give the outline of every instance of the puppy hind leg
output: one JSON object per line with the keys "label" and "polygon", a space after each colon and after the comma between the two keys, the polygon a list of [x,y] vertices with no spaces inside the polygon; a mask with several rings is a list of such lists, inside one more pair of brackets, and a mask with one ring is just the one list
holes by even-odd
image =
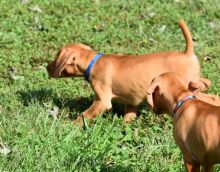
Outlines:
{"label": "puppy hind leg", "polygon": [[124,121],[127,123],[129,123],[134,120],[137,116],[137,107],[128,105],[125,105],[125,110]]}

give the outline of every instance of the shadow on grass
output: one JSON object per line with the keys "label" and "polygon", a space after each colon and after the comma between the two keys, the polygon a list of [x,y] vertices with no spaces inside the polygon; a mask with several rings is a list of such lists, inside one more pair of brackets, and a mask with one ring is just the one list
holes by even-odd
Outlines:
{"label": "shadow on grass", "polygon": [[28,105],[34,102],[37,102],[42,103],[51,98],[52,92],[52,90],[42,89],[44,88],[37,90],[20,91],[16,92],[16,93],[18,97],[22,102],[24,106],[30,106]]}
{"label": "shadow on grass", "polygon": [[68,109],[72,112],[79,112],[79,113],[83,111],[87,108],[92,104],[92,97],[83,97],[71,98],[67,98],[59,97],[54,94],[53,95],[53,91],[49,89],[47,89],[41,88],[43,89],[24,91],[18,91],[17,94],[19,98],[22,102],[24,106],[28,106],[32,103],[34,102],[38,102],[40,104],[46,103],[52,100],[52,101],[59,109],[66,108],[70,108]]}
{"label": "shadow on grass", "polygon": [[[91,96],[89,97],[80,97],[72,99],[68,98],[54,98],[53,100],[54,104],[60,108],[64,108],[65,107],[69,108],[70,112],[80,114],[91,106],[93,102],[94,98],[95,97]],[[124,106],[121,104],[117,102],[113,102],[112,105],[113,107],[111,111],[113,114],[117,114],[119,116],[123,116],[124,112]],[[70,115],[70,119],[76,118]],[[102,116],[105,117],[105,115]]]}
{"label": "shadow on grass", "polygon": [[[52,101],[59,109],[68,108],[70,112],[70,116],[71,120],[73,118],[71,114],[80,114],[85,110],[91,106],[94,98],[92,96],[88,97],[79,97],[71,98],[59,97],[55,95],[51,89],[46,89],[43,88],[35,90],[19,91],[16,93],[18,97],[22,102],[24,106],[29,106],[31,103],[36,102],[37,102],[43,106],[43,103],[46,103],[52,100]],[[113,106],[112,111],[113,114],[117,114],[120,116],[122,116],[124,112],[124,107],[123,105],[119,103],[113,102]]]}
{"label": "shadow on grass", "polygon": [[69,117],[70,120],[74,120],[76,118],[75,114],[79,115],[85,110],[90,107],[91,103],[92,105],[93,98],[91,97],[82,97],[72,98],[74,99],[70,98],[59,98],[55,97],[54,99],[53,97],[53,103],[60,109],[64,108],[68,108],[70,112]]}
{"label": "shadow on grass", "polygon": [[[87,97],[79,97],[71,98],[59,97],[50,89],[41,88],[36,90],[19,91],[16,93],[18,97],[22,102],[24,106],[28,106],[32,103],[37,101],[40,105],[44,106],[43,103],[47,103],[51,101],[52,99],[53,104],[59,108],[59,109],[68,108],[70,113],[68,117],[72,120],[76,118],[75,114],[79,115],[91,106],[94,98],[93,96]],[[124,115],[124,105],[121,103],[113,101],[112,104],[112,108],[111,112],[118,115],[119,117]],[[139,109],[145,107],[142,103]],[[138,116],[140,115],[140,111],[138,111]],[[105,117],[105,115],[102,116]]]}

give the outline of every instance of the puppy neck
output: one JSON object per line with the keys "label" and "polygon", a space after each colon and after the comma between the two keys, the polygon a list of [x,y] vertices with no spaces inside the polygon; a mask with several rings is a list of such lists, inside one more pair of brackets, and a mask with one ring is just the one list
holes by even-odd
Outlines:
{"label": "puppy neck", "polygon": [[78,62],[77,67],[78,65],[79,70],[84,74],[85,74],[85,72],[89,64],[93,58],[97,53],[97,52],[89,50],[85,50],[79,55],[81,56],[79,61]]}
{"label": "puppy neck", "polygon": [[183,92],[178,95],[180,96],[177,96],[174,102],[173,106],[172,110],[173,109],[172,113],[173,117],[175,117],[178,111],[183,105],[185,102],[191,99],[195,98],[195,97],[192,92],[186,91]]}

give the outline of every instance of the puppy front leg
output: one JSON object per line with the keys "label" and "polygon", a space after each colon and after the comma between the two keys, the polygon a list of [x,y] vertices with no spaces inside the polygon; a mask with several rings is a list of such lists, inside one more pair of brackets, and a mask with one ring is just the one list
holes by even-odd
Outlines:
{"label": "puppy front leg", "polygon": [[110,108],[112,107],[108,107],[104,101],[100,100],[94,100],[92,105],[87,110],[82,113],[83,117],[90,119],[92,119],[96,117],[97,115],[101,115],[102,114],[108,110],[112,109]]}
{"label": "puppy front leg", "polygon": [[137,107],[128,105],[125,105],[125,110],[124,121],[127,123],[129,123],[137,117]]}
{"label": "puppy front leg", "polygon": [[104,101],[103,100],[99,100],[97,97],[93,102],[91,106],[80,115],[77,119],[72,122],[75,124],[80,124],[82,127],[83,123],[83,118],[87,118],[87,119],[91,120],[97,116],[97,115],[101,115],[102,114],[108,110],[112,109],[111,108],[111,103],[110,106]]}
{"label": "puppy front leg", "polygon": [[112,107],[111,101],[112,97],[111,87],[109,87],[100,83],[97,83],[92,85],[94,91],[96,95],[96,96],[95,100],[94,100],[92,105],[79,116],[74,122],[75,123],[79,123],[82,127],[83,123],[83,118],[87,118],[87,119],[91,120],[97,116],[102,114],[106,111],[111,109]]}

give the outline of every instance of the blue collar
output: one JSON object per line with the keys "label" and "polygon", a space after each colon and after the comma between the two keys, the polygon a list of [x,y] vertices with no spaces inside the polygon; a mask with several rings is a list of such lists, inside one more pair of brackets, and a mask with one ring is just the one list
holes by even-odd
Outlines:
{"label": "blue collar", "polygon": [[178,102],[174,109],[173,113],[173,117],[175,117],[176,113],[180,107],[184,104],[184,102],[190,99],[194,99],[197,97],[193,96],[187,96],[185,97],[179,101]]}
{"label": "blue collar", "polygon": [[105,54],[98,52],[100,53],[96,54],[89,64],[86,70],[85,74],[84,78],[85,76],[85,80],[89,82],[89,78],[90,72],[93,66],[98,59],[104,55]]}

